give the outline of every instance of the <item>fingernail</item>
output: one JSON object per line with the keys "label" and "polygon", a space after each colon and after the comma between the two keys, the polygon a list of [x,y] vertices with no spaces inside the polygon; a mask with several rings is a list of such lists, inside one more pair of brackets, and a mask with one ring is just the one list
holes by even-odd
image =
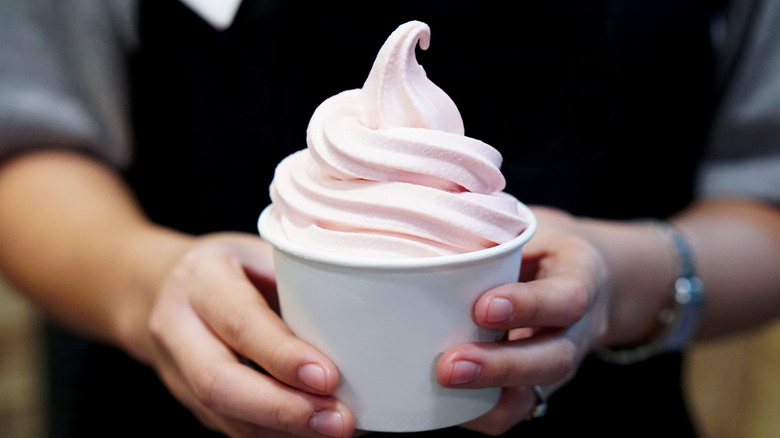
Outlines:
{"label": "fingernail", "polygon": [[474,362],[466,360],[460,360],[453,363],[453,369],[449,381],[450,385],[460,385],[472,382],[472,381],[476,380],[480,373],[481,369],[480,365]]}
{"label": "fingernail", "polygon": [[505,298],[498,297],[492,299],[488,305],[486,317],[487,322],[497,323],[506,321],[513,315],[513,307],[511,302]]}
{"label": "fingernail", "polygon": [[303,383],[316,391],[325,392],[327,388],[326,382],[325,371],[319,364],[309,363],[300,367],[298,371],[298,378]]}
{"label": "fingernail", "polygon": [[330,410],[323,410],[315,413],[310,422],[310,427],[316,432],[320,434],[333,437],[337,437],[341,436],[343,429],[342,417],[339,412]]}

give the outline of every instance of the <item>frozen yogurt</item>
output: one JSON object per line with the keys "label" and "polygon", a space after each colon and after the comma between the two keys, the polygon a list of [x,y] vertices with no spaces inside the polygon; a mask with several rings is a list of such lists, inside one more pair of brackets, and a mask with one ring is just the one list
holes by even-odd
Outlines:
{"label": "frozen yogurt", "polygon": [[278,164],[270,190],[275,219],[285,236],[292,241],[333,252],[369,257],[426,257],[470,252],[504,243],[518,236],[528,224],[518,213],[518,200],[503,192],[505,181],[500,169],[502,158],[499,152],[484,142],[465,136],[463,121],[456,106],[449,96],[431,81],[415,56],[416,45],[426,51],[430,41],[430,29],[424,22],[412,21],[399,26],[383,45],[362,88],[342,92],[324,101],[314,112],[307,130],[307,148],[291,155]]}

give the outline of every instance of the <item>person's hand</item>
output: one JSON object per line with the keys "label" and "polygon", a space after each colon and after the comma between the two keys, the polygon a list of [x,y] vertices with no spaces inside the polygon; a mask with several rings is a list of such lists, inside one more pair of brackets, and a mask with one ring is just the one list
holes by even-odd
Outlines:
{"label": "person's hand", "polygon": [[532,387],[544,384],[543,391],[548,395],[573,377],[584,357],[606,335],[611,297],[611,289],[607,266],[601,252],[584,237],[575,218],[555,210],[535,208],[539,225],[537,233],[524,248],[521,282],[499,286],[483,294],[473,308],[473,319],[479,326],[508,331],[506,340],[496,343],[479,343],[462,345],[449,350],[440,359],[437,366],[437,375],[441,385],[458,388],[503,387],[502,397],[496,407],[483,416],[462,426],[489,434],[501,434],[528,417],[539,401]]}
{"label": "person's hand", "polygon": [[[338,370],[327,357],[292,334],[275,311],[275,288],[270,247],[258,237],[233,234],[220,234],[199,239],[173,266],[162,283],[152,307],[148,323],[151,336],[142,349],[154,353],[137,355],[153,366],[171,392],[206,425],[234,437],[253,436],[351,436],[354,429],[354,417],[344,404],[329,396],[338,385]],[[269,375],[258,372],[252,363],[266,370]]]}

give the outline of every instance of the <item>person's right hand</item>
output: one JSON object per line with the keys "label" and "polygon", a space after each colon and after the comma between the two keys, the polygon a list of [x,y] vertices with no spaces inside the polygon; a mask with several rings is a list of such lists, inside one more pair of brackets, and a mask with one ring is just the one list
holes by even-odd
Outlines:
{"label": "person's right hand", "polygon": [[[151,223],[122,178],[112,168],[77,151],[43,150],[0,161],[0,265],[6,278],[37,302],[53,319],[94,340],[117,346],[154,368],[173,394],[205,424],[233,436],[350,436],[354,429],[354,417],[347,407],[330,396],[339,383],[336,367],[322,354],[293,335],[272,308],[276,295],[271,249],[258,235],[222,234],[194,237]],[[247,364],[252,361],[269,372],[267,376]]]}
{"label": "person's right hand", "polygon": [[[137,355],[154,367],[171,392],[206,425],[234,437],[253,436],[351,436],[354,430],[354,419],[350,410],[342,403],[330,396],[338,384],[338,373],[334,364],[322,353],[294,336],[274,310],[276,293],[271,248],[258,237],[236,234],[218,234],[194,240],[195,244],[170,268],[153,301],[148,320],[149,337],[140,349],[153,354],[137,351]],[[249,360],[269,373],[265,375],[247,364]]]}

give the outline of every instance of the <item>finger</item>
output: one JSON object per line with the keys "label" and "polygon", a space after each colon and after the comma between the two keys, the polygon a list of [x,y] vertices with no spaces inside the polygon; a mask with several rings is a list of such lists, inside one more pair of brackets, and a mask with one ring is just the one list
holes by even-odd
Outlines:
{"label": "finger", "polygon": [[562,330],[554,330],[517,340],[494,343],[476,343],[460,345],[445,352],[437,363],[437,379],[442,386],[469,388],[543,385],[568,379],[572,375],[577,359],[578,350],[575,343],[565,336],[561,336]]}
{"label": "finger", "polygon": [[[260,426],[242,421],[230,418],[210,410],[198,401],[196,395],[183,379],[181,375],[175,367],[165,367],[157,370],[159,375],[174,396],[205,426],[211,430],[222,432],[232,437],[276,436],[274,432]],[[290,436],[280,432],[278,436]],[[173,357],[169,359],[173,362]]]}
{"label": "finger", "polygon": [[[175,372],[160,374],[163,379],[179,401],[197,417],[199,421],[211,430],[220,431],[231,437],[257,437],[261,436],[265,438],[288,438],[301,435],[274,430],[245,421],[237,420],[210,410],[198,401],[196,395],[181,378],[181,375]],[[317,434],[331,436],[342,436],[340,426],[338,425],[325,431],[311,427]],[[310,425],[314,426],[311,420]]]}
{"label": "finger", "polygon": [[539,264],[544,254],[540,253],[532,254],[524,250],[523,254],[520,274],[519,279],[520,282],[528,282],[538,278]]}
{"label": "finger", "polygon": [[569,275],[564,275],[526,283],[514,283],[502,285],[486,292],[475,303],[473,316],[475,323],[483,327],[500,330],[507,330],[523,327],[565,327],[576,323],[585,313],[590,306],[595,292],[593,287],[579,279]]}
{"label": "finger", "polygon": [[338,385],[338,372],[334,364],[323,354],[308,344],[295,337],[244,274],[245,261],[239,260],[231,253],[224,263],[205,263],[198,266],[202,291],[193,298],[192,305],[196,312],[217,335],[235,351],[256,363],[276,378],[293,387],[317,394],[331,394]]}
{"label": "finger", "polygon": [[165,335],[159,335],[162,346],[175,361],[192,397],[188,403],[195,405],[197,411],[206,412],[212,423],[217,424],[224,430],[251,430],[250,424],[282,432],[310,436],[325,435],[336,436],[348,436],[354,429],[354,419],[349,409],[339,401],[329,397],[319,396],[296,390],[239,363],[233,352],[218,340],[193,312],[180,309],[168,321],[155,324],[155,331],[164,331]]}
{"label": "finger", "polygon": [[502,389],[501,397],[495,407],[482,416],[469,422],[460,425],[467,429],[494,436],[504,435],[513,427],[527,418],[530,413],[536,406],[538,402],[537,396],[532,387],[528,386],[522,387],[511,387]]}
{"label": "finger", "polygon": [[250,245],[239,245],[238,256],[248,278],[256,288],[260,291],[268,305],[278,314],[279,310],[278,298],[276,292],[276,287],[275,272],[272,247],[267,243],[258,239],[253,239]]}

